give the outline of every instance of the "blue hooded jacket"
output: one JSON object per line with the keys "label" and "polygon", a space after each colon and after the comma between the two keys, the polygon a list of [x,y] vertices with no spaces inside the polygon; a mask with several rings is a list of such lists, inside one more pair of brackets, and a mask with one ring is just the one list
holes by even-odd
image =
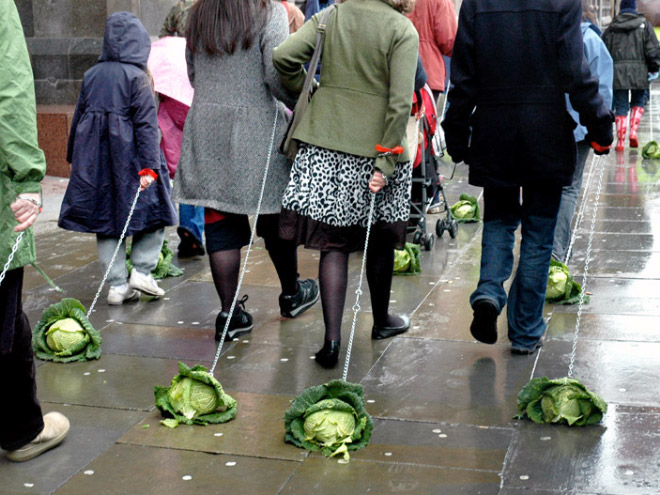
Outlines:
{"label": "blue hooded jacket", "polygon": [[158,181],[140,194],[127,235],[176,224],[177,218],[170,196],[169,175],[159,147],[156,106],[150,80],[145,71],[151,45],[149,35],[139,19],[129,12],[119,12],[110,15],[107,20],[102,52],[97,64],[85,73],[71,128],[66,159],[72,164],[71,178],[61,208],[59,226],[68,230],[119,237],[127,219],[128,213],[139,184],[138,172],[147,167],[158,174]]}

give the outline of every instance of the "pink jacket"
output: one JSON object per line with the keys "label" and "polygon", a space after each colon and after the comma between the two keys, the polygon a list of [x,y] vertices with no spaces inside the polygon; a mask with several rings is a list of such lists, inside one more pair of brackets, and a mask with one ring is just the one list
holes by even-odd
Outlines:
{"label": "pink jacket", "polygon": [[434,90],[445,91],[446,68],[442,55],[451,57],[457,29],[457,19],[454,5],[451,0],[417,0],[414,11],[408,16],[416,28],[419,34],[419,52],[428,77],[428,85]]}

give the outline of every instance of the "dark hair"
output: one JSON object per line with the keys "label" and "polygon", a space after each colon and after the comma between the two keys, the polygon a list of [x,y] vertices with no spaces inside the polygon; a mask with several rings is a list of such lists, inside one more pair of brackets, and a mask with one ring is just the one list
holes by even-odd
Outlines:
{"label": "dark hair", "polygon": [[254,39],[262,30],[267,22],[269,11],[269,0],[198,0],[191,8],[187,17],[186,35],[187,47],[193,54],[202,49],[209,54],[221,55],[234,53],[239,47],[244,50],[248,49],[252,46]]}

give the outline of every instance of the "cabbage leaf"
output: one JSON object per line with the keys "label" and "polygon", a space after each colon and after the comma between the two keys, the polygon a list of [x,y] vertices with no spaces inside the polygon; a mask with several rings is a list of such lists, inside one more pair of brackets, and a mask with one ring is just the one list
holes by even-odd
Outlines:
{"label": "cabbage leaf", "polygon": [[373,423],[364,406],[362,386],[341,380],[335,380],[325,384],[307,388],[295,399],[284,417],[285,431],[285,441],[298,447],[313,451],[319,451],[327,457],[342,455],[347,461],[350,457],[348,452],[363,448],[368,445],[373,427]]}
{"label": "cabbage leaf", "polygon": [[[548,302],[565,305],[578,304],[582,290],[581,285],[573,279],[569,272],[568,267],[564,264],[551,258],[545,300]],[[588,295],[585,295],[584,300],[585,303],[589,301]]]}
{"label": "cabbage leaf", "polygon": [[[168,241],[164,240],[162,249],[159,254],[159,258],[157,266],[152,272],[154,279],[163,279],[167,277],[177,277],[183,275],[183,271],[172,263],[174,254],[168,246]],[[129,275],[132,270],[133,266],[130,260],[131,246],[128,246],[126,256],[126,265]]]}
{"label": "cabbage leaf", "polygon": [[415,275],[421,273],[421,250],[419,245],[406,242],[403,250],[394,250],[394,267],[393,271],[395,275]]}
{"label": "cabbage leaf", "polygon": [[450,213],[453,218],[457,220],[457,222],[462,223],[478,222],[480,219],[480,212],[478,202],[476,197],[468,194],[460,194],[459,201],[450,207]]}
{"label": "cabbage leaf", "polygon": [[552,379],[543,377],[532,379],[518,394],[518,413],[514,418],[521,419],[527,417],[534,422],[539,424],[548,423],[560,423],[575,426],[593,425],[600,422],[607,411],[607,405],[601,397],[590,391],[578,381],[570,378]]}
{"label": "cabbage leaf", "polygon": [[78,361],[86,361],[99,358],[101,354],[101,346],[102,340],[100,334],[92,325],[86,317],[85,308],[78,300],[71,298],[64,298],[61,302],[51,305],[43,312],[41,320],[34,329],[32,343],[33,349],[37,358],[44,360],[64,363]]}
{"label": "cabbage leaf", "polygon": [[162,424],[171,428],[176,427],[179,423],[203,425],[224,423],[234,418],[237,412],[237,403],[229,394],[225,393],[220,383],[207,370],[204,366],[198,365],[191,368],[179,361],[179,374],[174,377],[169,387],[156,386],[154,389],[155,405],[167,419],[161,421]]}

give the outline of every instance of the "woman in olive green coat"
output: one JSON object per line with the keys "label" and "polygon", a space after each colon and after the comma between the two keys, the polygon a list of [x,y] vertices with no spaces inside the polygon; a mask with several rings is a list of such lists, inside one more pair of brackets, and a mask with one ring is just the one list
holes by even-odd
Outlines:
{"label": "woman in olive green coat", "polygon": [[[371,193],[378,193],[367,259],[367,275],[371,296],[374,321],[372,339],[381,339],[405,332],[410,324],[408,317],[391,315],[388,310],[393,267],[394,248],[404,246],[409,212],[411,168],[406,148],[405,129],[410,114],[418,53],[418,36],[413,24],[402,14],[413,7],[408,0],[348,0],[336,6],[328,19],[323,51],[320,85],[293,137],[302,143],[293,166],[280,220],[280,236],[321,251],[319,276],[326,332],[324,345],[315,358],[322,366],[331,367],[337,363],[341,336],[341,322],[346,294],[348,254],[364,248]],[[273,52],[273,62],[285,86],[297,95],[301,92],[305,76],[303,65],[311,59],[315,46],[317,27],[323,12],[319,12]],[[403,145],[405,151],[399,155],[379,156],[377,145],[390,149]]]}

